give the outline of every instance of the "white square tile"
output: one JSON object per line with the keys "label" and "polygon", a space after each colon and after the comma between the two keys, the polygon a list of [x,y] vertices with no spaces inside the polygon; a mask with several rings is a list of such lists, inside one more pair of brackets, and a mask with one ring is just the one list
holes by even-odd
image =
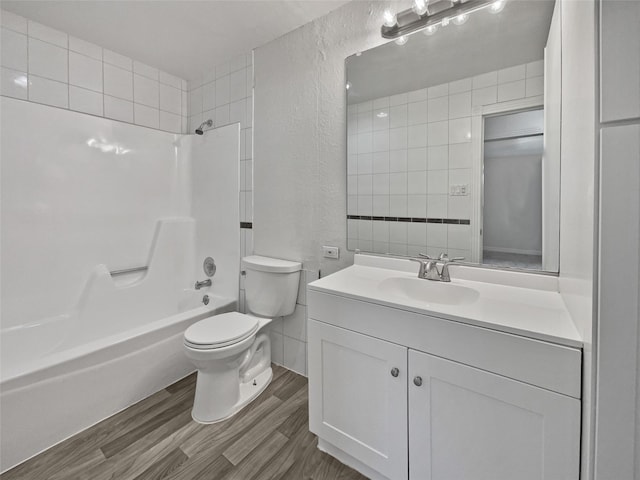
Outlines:
{"label": "white square tile", "polygon": [[526,65],[518,65],[516,66],[503,69],[498,71],[498,84],[508,83],[520,80],[524,80],[526,76]]}
{"label": "white square tile", "polygon": [[381,109],[377,109],[372,112],[372,129],[375,131],[384,130],[388,130],[390,122],[389,113],[389,108],[385,108]]}
{"label": "white square tile", "polygon": [[372,174],[359,174],[357,176],[358,180],[358,184],[357,189],[358,195],[370,195],[373,193],[372,186]]}
{"label": "white square tile", "polygon": [[229,123],[239,123],[244,126],[246,123],[245,119],[246,109],[246,99],[242,99],[237,101],[230,104],[229,109]]}
{"label": "white square tile", "polygon": [[133,123],[133,103],[129,101],[105,95],[104,96],[104,116],[108,118],[130,123]]}
{"label": "white square tile", "polygon": [[408,148],[412,148],[427,147],[427,135],[428,137],[427,129],[428,131],[427,124],[423,124],[419,125],[415,125],[409,126],[407,131],[408,135]]}
{"label": "white square tile", "polygon": [[133,62],[131,58],[124,56],[112,51],[107,49],[103,49],[103,60],[104,62],[121,68],[129,71],[133,71]]}
{"label": "white square tile", "polygon": [[229,70],[230,72],[234,72],[238,70],[246,68],[247,62],[247,56],[243,54],[244,55],[239,55],[232,59],[229,63]]}
{"label": "white square tile", "polygon": [[408,102],[417,102],[427,100],[428,96],[427,92],[427,88],[422,89],[409,92],[408,92],[407,96]]}
{"label": "white square tile", "polygon": [[76,111],[86,113],[98,116],[103,116],[103,95],[94,91],[88,90],[71,85],[69,87],[69,109]]}
{"label": "white square tile", "polygon": [[283,365],[287,368],[295,372],[305,376],[307,375],[307,368],[306,364],[307,360],[307,355],[306,350],[307,344],[304,342],[284,336],[284,361]]}
{"label": "white square tile", "polygon": [[472,81],[473,89],[475,90],[497,85],[498,81],[498,76],[497,71],[490,72],[474,76]]}
{"label": "white square tile", "polygon": [[539,76],[544,76],[544,60],[539,60],[537,61],[531,62],[526,65],[526,76],[527,78]]}
{"label": "white square tile", "polygon": [[103,58],[102,49],[100,46],[83,40],[72,36],[69,36],[69,50],[85,55],[98,60],[102,61]]}
{"label": "white square tile", "polygon": [[390,97],[380,97],[382,98],[374,99],[372,104],[373,110],[386,109],[390,108]]}
{"label": "white square tile", "polygon": [[357,174],[368,174],[372,173],[372,163],[373,155],[370,153],[366,153],[362,154],[357,154]]}
{"label": "white square tile", "polygon": [[284,343],[283,334],[270,330],[269,332],[269,336],[271,344],[271,361],[278,365],[284,365]]}
{"label": "white square tile", "polygon": [[283,329],[284,333],[287,337],[307,342],[306,341],[307,336],[306,321],[306,307],[303,305],[296,304],[294,312],[291,315],[283,317]]}
{"label": "white square tile", "polygon": [[33,38],[29,38],[29,73],[31,74],[66,83],[68,80],[68,50]]}
{"label": "white square tile", "polygon": [[383,195],[378,195],[374,194],[372,198],[372,215],[377,216],[389,216],[390,214],[389,196],[388,193]]}
{"label": "white square tile", "polygon": [[407,172],[407,159],[408,157],[406,148],[401,150],[393,150],[389,152],[389,172]]}
{"label": "white square tile", "polygon": [[163,84],[159,84],[159,92],[160,110],[166,111],[177,115],[181,115],[181,92],[179,89]]}
{"label": "white square tile", "polygon": [[390,147],[389,138],[389,130],[384,130],[382,131],[377,131],[373,132],[373,136],[372,138],[373,142],[372,146],[373,152],[389,151],[389,145]]}
{"label": "white square tile", "polygon": [[372,133],[363,133],[357,135],[357,151],[359,154],[366,153],[372,153],[373,138]]}
{"label": "white square tile", "polygon": [[497,98],[498,102],[511,101],[511,100],[520,99],[525,97],[525,80],[521,80],[502,84],[498,85],[498,91]]}
{"label": "white square tile", "polygon": [[220,78],[216,80],[215,84],[216,92],[216,106],[224,105],[230,103],[230,94],[229,75]]}
{"label": "white square tile", "polygon": [[67,84],[40,77],[33,75],[29,75],[29,84],[28,97],[30,101],[64,108],[68,108],[68,86]]}
{"label": "white square tile", "polygon": [[475,89],[472,92],[472,107],[480,106],[495,103],[497,102],[497,86],[490,86],[485,88]]}
{"label": "white square tile", "polygon": [[427,156],[428,160],[427,167],[428,165],[428,170],[446,170],[449,165],[449,153],[448,155],[449,145],[442,145],[440,146],[433,146],[428,148],[428,152]]}
{"label": "white square tile", "polygon": [[401,194],[407,194],[408,190],[408,176],[406,172],[399,172],[395,173],[389,173],[390,190],[390,194],[394,195]]}
{"label": "white square tile", "polygon": [[[215,114],[214,123],[215,127],[217,127],[229,124],[230,118],[230,109],[229,104],[225,104],[220,106],[215,109]],[[246,154],[246,144],[245,146],[245,156]]]}
{"label": "white square tile", "polygon": [[408,239],[408,233],[407,222],[389,222],[389,241],[392,243],[397,243],[406,244]]}
{"label": "white square tile", "polygon": [[27,100],[28,96],[27,86],[28,84],[28,77],[26,73],[2,67],[1,69],[0,86],[0,95]]}
{"label": "white square tile", "polygon": [[401,255],[406,256],[408,252],[408,247],[406,244],[390,243],[389,246],[389,253],[395,255]]}
{"label": "white square tile", "polygon": [[425,223],[413,222],[408,224],[408,233],[407,238],[408,240],[408,244],[422,246],[423,244],[426,249],[427,241],[427,224]]}
{"label": "white square tile", "polygon": [[407,93],[403,93],[399,94],[393,95],[389,97],[389,106],[391,107],[408,103],[408,97]]}
{"label": "white square tile", "polygon": [[216,105],[215,100],[215,81],[206,83],[201,87],[202,97],[202,107],[203,111],[211,110],[215,108]]}
{"label": "white square tile", "polygon": [[464,219],[469,220],[471,217],[471,208],[472,210],[471,197],[469,196],[450,196],[448,200],[448,218],[457,219]]}
{"label": "white square tile", "polygon": [[357,214],[360,215],[368,215],[368,216],[372,215],[372,195],[358,195],[358,205]]}
{"label": "white square tile", "polygon": [[373,229],[372,221],[368,220],[357,220],[358,230],[358,240],[372,240],[372,227]]}
{"label": "white square tile", "polygon": [[449,84],[443,84],[434,86],[428,88],[428,98],[431,99],[439,97],[447,96],[449,94],[448,85]]}
{"label": "white square tile", "polygon": [[449,94],[451,95],[464,92],[471,91],[472,89],[472,78],[466,78],[460,80],[454,81],[449,83]]}
{"label": "white square tile", "polygon": [[465,143],[471,141],[471,117],[466,117],[464,118],[455,119],[449,121],[449,144]]}
{"label": "white square tile", "polygon": [[63,32],[38,23],[33,21],[29,20],[28,25],[28,33],[29,37],[35,38],[66,49],[68,48],[68,35]]}
{"label": "white square tile", "polygon": [[362,112],[355,114],[357,129],[357,133],[364,133],[369,132],[373,130],[373,114],[370,110],[369,112]]}
{"label": "white square tile", "polygon": [[2,27],[1,32],[0,47],[1,45],[0,60],[2,66],[15,70],[26,72],[27,70],[27,36]]}
{"label": "white square tile", "polygon": [[401,105],[393,106],[390,109],[390,128],[395,129],[393,128],[403,127],[407,125],[408,117],[408,109],[406,103]]}
{"label": "white square tile", "polygon": [[423,147],[421,148],[413,148],[408,150],[407,157],[407,171],[419,171],[427,169],[427,148]]}
{"label": "white square tile", "polygon": [[389,243],[389,225],[394,222],[380,221],[373,221],[373,238],[374,242],[382,242]]}
{"label": "white square tile", "polygon": [[464,169],[449,169],[449,185],[459,184],[463,184],[470,185],[471,183],[472,170],[469,168]]}
{"label": "white square tile", "polygon": [[432,218],[446,218],[448,209],[448,196],[443,194],[428,194],[427,197],[427,217]]}
{"label": "white square tile", "polygon": [[203,90],[201,86],[189,92],[189,117],[203,112]]}
{"label": "white square tile", "polygon": [[449,119],[453,119],[470,116],[471,114],[471,91],[461,93],[452,95],[449,98]]}
{"label": "white square tile", "polygon": [[537,77],[527,78],[526,83],[526,97],[536,96],[544,94],[544,77],[539,76]]}
{"label": "white square tile", "polygon": [[105,63],[103,67],[104,69],[104,93],[112,96],[131,101],[133,100],[133,75],[131,72],[112,65]]}
{"label": "white square tile", "polygon": [[441,122],[428,123],[428,133],[427,137],[429,146],[445,145],[449,143],[448,134],[448,121],[441,121]]}
{"label": "white square tile", "polygon": [[402,195],[389,195],[389,216],[403,217],[407,217],[407,195],[406,194]]}
{"label": "white square tile", "polygon": [[[390,152],[374,152],[372,158],[372,173],[388,173],[390,166]],[[348,161],[348,168],[349,166],[349,159]]]}
{"label": "white square tile", "polygon": [[159,109],[146,106],[138,103],[134,103],[134,122],[135,124],[157,129],[159,128]]}
{"label": "white square tile", "polygon": [[449,147],[449,168],[455,169],[460,168],[471,168],[472,164],[472,146],[470,142],[466,143],[451,145]]}
{"label": "white square tile", "polygon": [[252,222],[253,220],[253,196],[252,192],[246,192],[242,195],[244,195],[245,209],[244,217],[242,221]]}
{"label": "white square tile", "polygon": [[408,125],[412,125],[423,124],[427,123],[428,119],[427,110],[427,100],[414,102],[408,104]]}
{"label": "white square tile", "polygon": [[229,77],[229,96],[230,102],[236,101],[244,98],[247,96],[246,75],[245,70],[240,70],[232,73]]}
{"label": "white square tile", "polygon": [[428,116],[429,122],[433,122],[440,121],[448,119],[448,96],[443,96],[445,97],[441,97],[429,100],[428,105]]}
{"label": "white square tile", "polygon": [[[409,195],[416,194],[427,195],[427,171],[415,171],[408,174],[408,184],[407,191]],[[426,200],[425,203],[426,206]]]}
{"label": "white square tile", "polygon": [[27,34],[27,19],[21,16],[15,14],[6,10],[2,10],[0,16],[1,26],[15,31],[20,33]]}
{"label": "white square tile", "polygon": [[74,52],[69,52],[69,84],[102,93],[103,89],[103,66],[102,62],[93,58]]}
{"label": "white square tile", "polygon": [[373,107],[373,101],[367,101],[356,104],[356,112],[359,113],[369,112],[372,111]]}
{"label": "white square tile", "polygon": [[134,79],[134,102],[140,104],[157,109],[159,109],[159,81],[134,73],[133,77]]}
{"label": "white square tile", "polygon": [[159,127],[161,130],[173,133],[180,133],[181,127],[181,117],[178,115],[164,111],[160,111],[160,120]]}
{"label": "white square tile", "polygon": [[430,170],[428,174],[428,194],[448,194],[448,170]]}
{"label": "white square tile", "polygon": [[133,60],[133,71],[134,73],[148,78],[153,80],[157,82],[159,79],[159,72],[157,68],[150,66],[140,62]]}
{"label": "white square tile", "polygon": [[159,82],[162,84],[168,85],[178,89],[182,89],[181,85],[182,81],[180,78],[162,71],[159,71]]}
{"label": "white square tile", "polygon": [[414,194],[409,194],[407,198],[407,213],[408,217],[419,218],[425,218],[426,216],[427,206],[426,195]]}
{"label": "white square tile", "polygon": [[[428,223],[427,226],[427,246],[438,247],[446,249],[448,241],[447,236],[448,238],[447,226],[446,224]],[[436,218],[441,218],[439,217],[433,217]]]}
{"label": "white square tile", "polygon": [[447,247],[449,248],[465,250],[470,250],[471,246],[471,230],[470,225],[448,225],[448,238]]}
{"label": "white square tile", "polygon": [[389,133],[390,135],[390,150],[407,149],[407,127],[402,127],[400,128],[390,129]]}

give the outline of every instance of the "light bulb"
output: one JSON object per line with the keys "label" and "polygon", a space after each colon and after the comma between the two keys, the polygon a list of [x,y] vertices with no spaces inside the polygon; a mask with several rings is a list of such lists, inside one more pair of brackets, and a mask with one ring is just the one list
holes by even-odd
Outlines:
{"label": "light bulb", "polygon": [[453,23],[457,25],[461,25],[464,24],[468,20],[469,16],[468,14],[463,13],[456,16],[452,19]]}
{"label": "light bulb", "polygon": [[506,3],[504,0],[498,0],[496,1],[490,5],[489,9],[491,13],[498,13],[502,11],[503,10]]}
{"label": "light bulb", "polygon": [[385,112],[383,111],[378,113],[375,115],[379,118],[384,118],[388,116],[389,115]]}
{"label": "light bulb", "polygon": [[450,19],[448,17],[444,17],[441,22],[441,24],[444,28],[445,27],[449,24]]}
{"label": "light bulb", "polygon": [[401,46],[407,43],[408,39],[408,37],[404,35],[403,35],[399,37],[395,40],[395,42],[396,44]]}
{"label": "light bulb", "polygon": [[436,33],[438,26],[437,24],[427,26],[423,31],[423,34],[430,36]]}
{"label": "light bulb", "polygon": [[414,0],[413,4],[412,9],[417,15],[422,16],[428,11],[427,5],[427,1],[425,0]]}
{"label": "light bulb", "polygon": [[384,24],[385,26],[390,28],[396,25],[397,21],[396,15],[391,12],[389,9],[385,10],[383,14]]}
{"label": "light bulb", "polygon": [[351,84],[350,82],[346,82],[346,90],[349,90],[351,88]]}

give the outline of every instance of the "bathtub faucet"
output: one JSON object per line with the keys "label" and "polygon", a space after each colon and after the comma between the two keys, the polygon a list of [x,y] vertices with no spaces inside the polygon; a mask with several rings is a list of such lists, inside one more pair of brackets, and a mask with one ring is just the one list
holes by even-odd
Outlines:
{"label": "bathtub faucet", "polygon": [[198,290],[204,287],[210,287],[212,284],[211,278],[206,280],[202,281],[196,281],[195,285],[195,289]]}

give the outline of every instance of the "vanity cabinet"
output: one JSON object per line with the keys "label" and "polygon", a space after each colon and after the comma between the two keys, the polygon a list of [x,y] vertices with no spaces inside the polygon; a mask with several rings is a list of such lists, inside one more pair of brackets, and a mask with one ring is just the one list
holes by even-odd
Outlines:
{"label": "vanity cabinet", "polygon": [[[581,350],[529,339],[534,344],[518,343],[524,338],[472,326],[309,290],[308,329],[310,430],[319,436],[319,447],[373,479],[408,480],[578,480],[579,474],[580,428],[580,391],[574,387],[580,376]],[[439,331],[440,321],[450,325],[454,330]],[[456,328],[471,329],[466,334]]]}

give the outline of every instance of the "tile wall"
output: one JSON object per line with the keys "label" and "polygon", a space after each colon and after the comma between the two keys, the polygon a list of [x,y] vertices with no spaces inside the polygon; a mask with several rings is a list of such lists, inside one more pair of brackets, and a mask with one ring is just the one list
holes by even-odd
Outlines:
{"label": "tile wall", "polygon": [[175,133],[181,133],[187,129],[187,82],[177,77],[96,45],[6,11],[1,10],[1,68],[0,91],[2,95],[31,101]]}
{"label": "tile wall", "polygon": [[[475,107],[543,95],[543,61],[541,60],[440,85],[372,100],[348,106],[348,248],[366,251],[406,255],[447,253],[452,256],[471,257],[472,179],[472,112]],[[452,186],[467,185],[467,195],[454,194]]]}

